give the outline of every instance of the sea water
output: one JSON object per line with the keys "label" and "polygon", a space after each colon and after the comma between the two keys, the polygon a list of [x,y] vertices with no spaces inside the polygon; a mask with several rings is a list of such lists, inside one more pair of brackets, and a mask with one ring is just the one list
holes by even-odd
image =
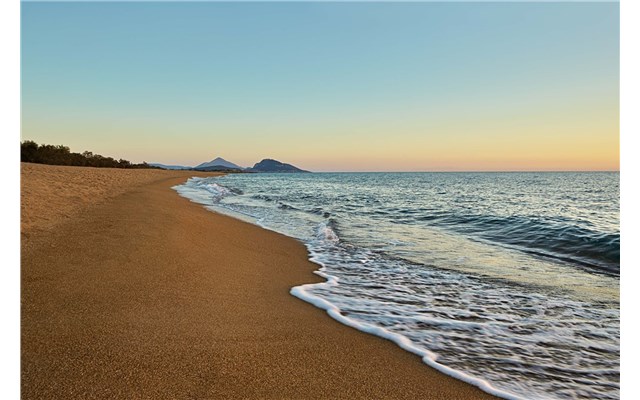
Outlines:
{"label": "sea water", "polygon": [[404,349],[419,354],[428,365],[504,398],[553,399],[587,398],[619,399],[619,275],[620,269],[619,174],[603,172],[549,173],[324,173],[302,174],[238,174],[209,178],[192,178],[175,189],[182,195],[215,211],[238,217],[303,241],[327,282],[293,287],[290,293],[327,311],[333,318],[352,327],[393,340]]}

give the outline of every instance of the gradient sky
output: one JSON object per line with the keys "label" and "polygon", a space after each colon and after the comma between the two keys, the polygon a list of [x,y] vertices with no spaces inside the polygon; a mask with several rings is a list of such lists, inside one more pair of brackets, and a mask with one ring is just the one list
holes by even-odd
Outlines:
{"label": "gradient sky", "polygon": [[89,151],[128,160],[193,165],[219,156],[247,167],[264,158],[274,158],[316,171],[529,170],[617,170],[619,166],[619,3],[121,3],[22,3],[22,139],[70,146],[73,151]]}

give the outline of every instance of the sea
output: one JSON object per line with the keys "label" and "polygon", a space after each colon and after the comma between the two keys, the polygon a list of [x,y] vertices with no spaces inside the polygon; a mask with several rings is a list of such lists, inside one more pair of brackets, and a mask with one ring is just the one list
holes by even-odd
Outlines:
{"label": "sea", "polygon": [[423,172],[419,173],[347,173],[231,174],[221,177],[193,178],[174,188],[181,195],[214,211],[236,217],[302,241],[326,282],[292,287],[291,294],[320,308],[343,324],[390,340],[421,357],[426,364],[498,396],[510,399],[619,399],[620,358],[620,308],[619,291],[620,261],[619,172],[491,172],[485,173]]}

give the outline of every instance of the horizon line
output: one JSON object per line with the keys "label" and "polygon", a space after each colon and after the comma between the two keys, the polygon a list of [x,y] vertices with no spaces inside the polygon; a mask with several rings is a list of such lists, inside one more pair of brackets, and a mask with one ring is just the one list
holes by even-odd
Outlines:
{"label": "horizon line", "polygon": [[[392,170],[386,171],[349,171],[345,170],[337,171],[307,171],[311,173],[582,173],[580,172],[589,173],[599,172],[616,173],[620,173],[620,169],[616,170],[418,170],[396,171]],[[284,172],[260,172],[260,174],[269,173],[281,174]],[[196,167],[189,167],[189,170]],[[232,174],[237,172],[228,172]],[[288,172],[292,174],[297,172]]]}
{"label": "horizon line", "polygon": [[619,168],[618,170],[426,170],[404,171],[310,171],[313,173],[524,173],[559,173],[574,172],[572,173],[585,172],[587,173],[592,172],[620,172]]}
{"label": "horizon line", "polygon": [[516,3],[524,4],[529,3],[615,3],[620,4],[620,0],[20,0],[20,3],[298,3],[302,4],[309,3],[394,3],[398,4],[415,3]]}

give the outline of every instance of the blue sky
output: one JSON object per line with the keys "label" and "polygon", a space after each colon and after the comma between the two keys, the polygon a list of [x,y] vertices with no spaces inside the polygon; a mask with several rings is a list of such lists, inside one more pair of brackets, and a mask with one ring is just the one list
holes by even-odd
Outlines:
{"label": "blue sky", "polygon": [[618,169],[619,4],[613,3],[22,3],[22,137],[137,161],[195,164],[219,155],[245,166],[269,156],[317,170],[563,169]]}

